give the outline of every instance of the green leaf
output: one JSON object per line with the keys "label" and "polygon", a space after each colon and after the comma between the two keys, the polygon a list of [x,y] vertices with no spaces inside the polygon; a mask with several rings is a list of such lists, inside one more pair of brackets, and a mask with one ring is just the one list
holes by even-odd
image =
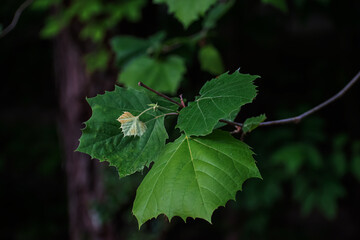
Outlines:
{"label": "green leaf", "polygon": [[183,59],[177,56],[173,55],[168,57],[164,60],[159,60],[145,56],[137,58],[127,65],[127,67],[120,73],[119,78],[119,82],[123,83],[127,86],[136,88],[138,86],[138,82],[141,81],[150,87],[160,92],[176,93],[183,76],[186,70],[185,64]]}
{"label": "green leaf", "polygon": [[165,3],[168,5],[169,9],[169,13],[174,13],[175,16],[184,26],[186,28],[193,22],[195,21],[207,11],[210,7],[212,5],[217,1],[215,0],[195,0],[197,1],[191,0],[154,0],[155,3]]}
{"label": "green leaf", "polygon": [[133,212],[137,219],[140,227],[144,222],[161,214],[165,214],[170,220],[175,216],[180,216],[185,222],[187,217],[197,218],[201,218],[211,222],[211,217],[214,210],[221,206],[225,206],[226,202],[230,200],[235,200],[236,191],[241,190],[243,182],[249,178],[255,177],[262,178],[253,159],[253,153],[246,144],[233,138],[229,133],[217,130],[210,135],[203,137],[189,137],[185,135],[180,136],[177,140],[172,143],[168,144],[157,162],[155,163],[138,188],[133,208]]}
{"label": "green leaf", "polygon": [[89,71],[91,73],[97,70],[104,70],[107,68],[110,57],[110,55],[107,49],[103,48],[104,49],[99,49],[89,53],[84,56],[84,61],[85,59],[86,65],[87,71]]}
{"label": "green leaf", "polygon": [[224,68],[222,60],[220,54],[216,48],[214,46],[210,45],[206,45],[200,49],[198,58],[201,66],[201,69],[210,73],[214,75],[218,75],[224,72]]}
{"label": "green leaf", "polygon": [[200,93],[201,96],[198,96],[194,102],[190,102],[188,106],[180,111],[177,127],[188,135],[202,136],[211,133],[219,120],[225,118],[229,117],[230,113],[239,110],[241,106],[251,102],[256,95],[256,88],[253,81],[260,76],[246,74],[242,74],[237,71],[232,74],[225,73],[216,78],[215,78],[208,82],[201,88]]}
{"label": "green leaf", "polygon": [[215,6],[211,9],[210,9],[208,13],[204,19],[203,24],[203,28],[206,29],[211,29],[215,27],[218,20],[234,5],[235,1],[236,0],[230,0],[226,2],[220,2]]}
{"label": "green leaf", "polygon": [[156,160],[163,147],[168,136],[164,126],[164,113],[169,111],[160,108],[156,111],[152,110],[144,112],[139,119],[146,124],[147,128],[141,137],[126,136],[125,138],[121,128],[121,123],[116,120],[126,111],[134,115],[138,115],[145,110],[149,108],[148,104],[156,103],[155,101],[151,101],[149,97],[142,92],[131,89],[125,89],[116,86],[115,91],[106,93],[87,100],[91,107],[93,112],[91,118],[86,122],[86,126],[82,131],[82,135],[80,139],[80,144],[77,150],[81,152],[86,153],[102,161],[108,161],[111,166],[115,166],[118,170],[120,178],[141,170],[151,162]]}
{"label": "green leaf", "polygon": [[242,129],[243,133],[247,133],[252,131],[259,126],[259,124],[263,122],[266,118],[265,114],[262,114],[256,117],[253,117],[246,119],[243,125]]}
{"label": "green leaf", "polygon": [[119,67],[124,67],[128,62],[137,57],[145,55],[150,48],[154,49],[158,48],[161,44],[165,37],[165,32],[159,32],[152,36],[148,39],[144,39],[138,38],[131,36],[117,36],[111,39],[111,44],[112,48],[116,55],[116,62]]}
{"label": "green leaf", "polygon": [[287,13],[288,9],[287,5],[286,0],[262,0],[263,3],[269,4],[277,8],[283,12]]}

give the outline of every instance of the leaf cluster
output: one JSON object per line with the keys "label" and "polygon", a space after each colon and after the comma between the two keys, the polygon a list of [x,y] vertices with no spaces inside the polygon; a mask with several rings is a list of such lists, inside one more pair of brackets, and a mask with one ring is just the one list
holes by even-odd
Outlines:
{"label": "leaf cluster", "polygon": [[[179,216],[186,221],[186,217],[203,218],[210,222],[213,211],[220,206],[224,206],[228,200],[235,199],[236,192],[241,190],[243,182],[247,179],[253,177],[261,177],[252,157],[253,153],[246,144],[235,139],[228,133],[221,130],[215,130],[220,119],[235,115],[243,105],[252,102],[257,93],[253,81],[259,77],[246,74],[242,74],[237,71],[231,74],[225,73],[205,84],[200,91],[200,96],[179,111],[179,104],[170,103],[152,93],[116,87],[114,91],[88,99],[93,112],[92,117],[86,122],[86,126],[80,139],[80,144],[77,150],[88,154],[102,161],[107,161],[118,169],[120,178],[126,176],[149,166],[152,161],[154,164],[138,188],[133,208],[133,212],[141,226],[144,222],[161,214],[166,214],[170,220],[174,216]],[[178,115],[178,127],[182,133],[180,137],[171,143],[165,144],[168,137],[164,124],[165,118],[170,115]]]}

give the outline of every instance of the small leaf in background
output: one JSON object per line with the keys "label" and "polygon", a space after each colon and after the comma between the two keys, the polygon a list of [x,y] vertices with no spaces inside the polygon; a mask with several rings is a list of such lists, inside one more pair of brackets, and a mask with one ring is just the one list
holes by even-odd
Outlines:
{"label": "small leaf in background", "polygon": [[90,20],[103,12],[103,7],[104,5],[99,1],[93,1],[89,0],[91,1],[86,1],[86,4],[79,2],[80,3],[78,13],[79,20],[82,22],[87,22]]}
{"label": "small leaf in background", "polygon": [[337,210],[337,202],[339,198],[343,197],[346,193],[344,188],[339,181],[330,178],[324,175],[323,178],[312,178],[309,176],[299,176],[294,179],[294,198],[299,201],[302,205],[302,213],[307,216],[315,208],[322,212],[326,218],[330,220],[336,218]]}
{"label": "small leaf in background", "polygon": [[200,96],[197,96],[194,102],[190,102],[188,106],[182,109],[179,114],[177,127],[188,135],[202,136],[210,134],[220,119],[229,117],[229,114],[240,109],[240,107],[248,103],[252,102],[256,95],[256,87],[252,82],[260,76],[246,74],[242,74],[237,71],[232,74],[225,73],[207,82],[200,90]]}
{"label": "small leaf in background", "polygon": [[352,149],[352,153],[351,168],[352,174],[356,177],[359,182],[360,180],[360,141],[355,141],[353,144]]}
{"label": "small leaf in background", "polygon": [[167,145],[160,158],[155,163],[140,185],[137,191],[133,207],[133,212],[137,219],[140,227],[145,222],[150,219],[155,218],[161,214],[165,214],[170,221],[174,216],[180,216],[185,222],[188,217],[197,218],[201,218],[211,222],[211,217],[215,209],[226,204],[230,200],[235,200],[236,192],[242,189],[242,185],[244,181],[250,178],[261,178],[260,174],[253,158],[253,153],[246,144],[233,138],[229,133],[217,130],[210,135],[203,137],[190,137],[183,135],[173,142]]}
{"label": "small leaf in background", "polygon": [[156,111],[147,111],[142,114],[142,121],[147,125],[147,129],[141,137],[125,137],[120,128],[121,124],[116,120],[122,113],[127,111],[137,115],[141,114],[145,110],[149,108],[148,104],[157,103],[157,101],[152,102],[148,96],[142,92],[131,89],[125,89],[116,86],[114,91],[110,92],[87,99],[92,109],[92,117],[85,123],[86,127],[82,130],[82,134],[77,151],[89,154],[91,157],[99,159],[101,161],[108,161],[110,165],[116,167],[121,177],[131,174],[142,169],[153,161],[155,161],[165,145],[165,141],[168,137],[167,133],[164,126],[164,113],[169,111],[160,108]]}
{"label": "small leaf in background", "polygon": [[60,3],[62,1],[60,0],[35,0],[30,6],[31,9],[34,10],[46,10],[55,5]]}
{"label": "small leaf in background", "polygon": [[198,56],[201,67],[202,70],[210,73],[214,75],[218,75],[224,72],[224,68],[220,53],[218,51],[214,46],[210,45],[203,46],[205,47],[200,48],[199,54]]}
{"label": "small leaf in background", "polygon": [[96,22],[98,23],[90,23],[86,24],[82,30],[80,32],[80,38],[86,40],[86,39],[90,39],[95,43],[99,43],[103,41],[105,37],[106,33],[106,27],[100,23]]}
{"label": "small leaf in background", "polygon": [[56,35],[69,23],[70,19],[66,18],[64,17],[66,16],[62,16],[56,15],[58,16],[52,16],[48,18],[44,27],[41,31],[40,33],[41,37],[46,38],[50,38],[55,36]]}
{"label": "small leaf in background", "polygon": [[158,48],[161,44],[165,37],[165,35],[162,31],[152,36],[147,39],[143,39],[131,36],[117,36],[111,39],[111,44],[112,48],[116,55],[116,63],[118,67],[123,67],[131,60],[144,55],[150,50],[154,50]]}
{"label": "small leaf in background", "polygon": [[224,14],[228,12],[229,9],[234,5],[235,1],[236,0],[230,0],[225,2],[221,1],[211,9],[209,11],[205,17],[203,21],[203,28],[206,29],[211,29],[215,27],[218,21]]}
{"label": "small leaf in background", "polygon": [[170,13],[174,13],[175,16],[184,26],[186,28],[193,22],[197,20],[201,16],[217,1],[215,0],[154,0],[155,3],[166,3],[168,6],[168,12]]}
{"label": "small leaf in background", "polygon": [[119,74],[119,82],[125,84],[126,86],[135,88],[138,87],[138,82],[142,82],[152,88],[160,92],[170,93],[174,94],[177,90],[181,81],[186,70],[185,64],[183,59],[175,55],[167,56],[164,60],[160,60],[145,56],[141,57],[135,59],[127,65],[125,69]]}
{"label": "small leaf in background", "polygon": [[139,116],[134,116],[129,112],[124,112],[117,120],[121,123],[121,127],[124,134],[124,136],[142,136],[145,132],[147,128],[145,123],[141,121],[140,122]]}
{"label": "small leaf in background", "polygon": [[285,13],[289,10],[288,9],[287,5],[286,0],[262,0],[263,3],[272,5],[273,6],[277,8],[283,12]]}
{"label": "small leaf in background", "polygon": [[343,134],[335,137],[333,143],[333,151],[330,157],[330,158],[333,168],[334,171],[337,176],[342,177],[346,172],[347,168],[347,164],[346,159],[347,159],[344,148],[346,144],[348,139],[347,135]]}
{"label": "small leaf in background", "polygon": [[300,142],[298,143],[290,143],[286,145],[275,151],[271,157],[271,161],[275,164],[280,164],[284,166],[286,171],[284,174],[296,175],[302,167],[307,167],[311,169],[318,169],[322,166],[323,162],[323,158],[319,151],[314,145]]}
{"label": "small leaf in background", "polygon": [[98,49],[85,55],[84,58],[86,65],[87,71],[91,73],[98,70],[104,70],[108,67],[108,63],[110,58],[110,55],[107,49]]}
{"label": "small leaf in background", "polygon": [[266,118],[265,114],[262,114],[256,117],[253,117],[246,119],[243,125],[242,129],[243,133],[247,133],[252,131],[259,126],[259,124],[263,122]]}

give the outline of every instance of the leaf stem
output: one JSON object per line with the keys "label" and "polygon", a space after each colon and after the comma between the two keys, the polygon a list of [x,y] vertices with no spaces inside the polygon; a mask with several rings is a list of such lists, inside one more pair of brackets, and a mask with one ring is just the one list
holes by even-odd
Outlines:
{"label": "leaf stem", "polygon": [[180,98],[182,107],[186,107],[185,102],[184,104],[183,94],[180,94],[179,96]]}
{"label": "leaf stem", "polygon": [[152,109],[154,109],[154,107],[150,107],[148,108],[143,111],[138,115],[136,117],[138,118],[142,115],[148,111]]}
{"label": "leaf stem", "polygon": [[138,82],[138,85],[145,88],[161,97],[162,97],[171,102],[178,105],[178,106],[183,107],[181,103],[179,103],[167,96],[149,87],[143,83],[142,82]]}

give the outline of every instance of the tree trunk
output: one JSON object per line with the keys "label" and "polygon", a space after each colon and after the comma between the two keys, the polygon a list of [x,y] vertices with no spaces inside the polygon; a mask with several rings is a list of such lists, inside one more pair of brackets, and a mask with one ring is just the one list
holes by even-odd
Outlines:
{"label": "tree trunk", "polygon": [[110,225],[102,225],[99,217],[96,211],[90,207],[93,201],[101,201],[104,194],[100,173],[100,165],[97,160],[90,159],[88,155],[78,152],[74,152],[78,145],[78,140],[81,135],[80,129],[84,127],[82,123],[88,119],[90,115],[90,109],[85,99],[112,87],[114,83],[111,83],[105,79],[100,82],[92,83],[91,78],[87,74],[82,59],[82,54],[79,48],[79,45],[72,37],[69,29],[66,29],[56,37],[54,45],[54,60],[60,110],[59,117],[59,130],[64,153],[67,182],[70,239],[74,240],[91,239],[113,239],[112,229]]}

